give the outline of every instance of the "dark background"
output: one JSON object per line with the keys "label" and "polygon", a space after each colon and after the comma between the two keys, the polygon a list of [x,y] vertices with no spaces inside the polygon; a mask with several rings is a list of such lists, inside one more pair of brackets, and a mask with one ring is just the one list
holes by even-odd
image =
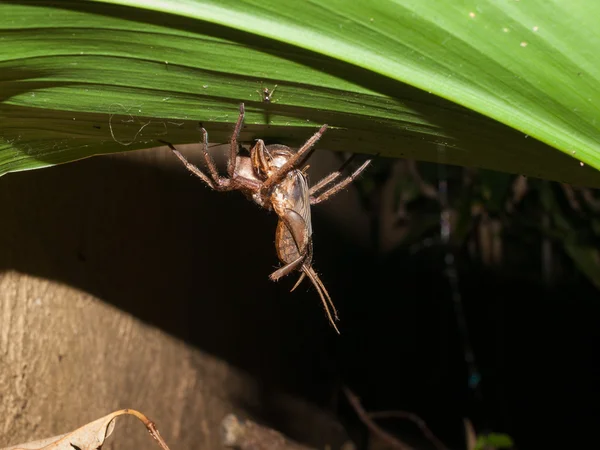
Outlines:
{"label": "dark background", "polygon": [[[550,289],[538,282],[487,270],[474,264],[460,263],[459,282],[471,342],[482,377],[479,401],[468,387],[468,375],[447,280],[443,274],[443,250],[434,247],[412,254],[399,250],[383,255],[370,251],[368,222],[352,190],[313,210],[314,263],[339,310],[341,337],[334,334],[325,317],[317,294],[307,282],[290,294],[296,276],[272,284],[267,277],[278,264],[273,243],[276,217],[258,208],[238,193],[214,193],[182,169],[167,152],[98,157],[48,169],[12,174],[0,178],[0,269],[13,269],[74,285],[254,375],[264,389],[264,400],[256,416],[285,433],[287,419],[270,408],[272,391],[284,388],[338,413],[357,438],[364,435],[339,388],[345,384],[358,394],[367,410],[402,410],[417,413],[449,448],[463,448],[463,417],[471,417],[478,430],[510,433],[519,448],[575,448],[580,443],[595,442],[598,397],[598,292],[585,281],[558,283]],[[387,421],[381,423],[413,443],[419,443],[419,433],[409,422]],[[335,159],[325,152],[318,152],[311,164],[322,173],[335,167]]]}

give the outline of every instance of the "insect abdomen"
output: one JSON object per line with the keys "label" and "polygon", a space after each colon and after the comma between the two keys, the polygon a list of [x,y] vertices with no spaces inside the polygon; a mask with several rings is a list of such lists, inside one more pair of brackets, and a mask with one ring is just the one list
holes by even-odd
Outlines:
{"label": "insect abdomen", "polygon": [[276,234],[276,247],[277,255],[281,262],[288,264],[294,261],[300,257],[300,254],[292,235],[283,221],[279,220],[277,225]]}

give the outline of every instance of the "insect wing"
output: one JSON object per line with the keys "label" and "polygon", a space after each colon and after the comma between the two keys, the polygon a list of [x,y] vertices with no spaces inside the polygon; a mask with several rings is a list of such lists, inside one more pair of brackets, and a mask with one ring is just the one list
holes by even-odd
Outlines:
{"label": "insect wing", "polygon": [[290,209],[293,210],[301,216],[305,223],[307,228],[307,234],[308,238],[312,235],[312,231],[310,201],[308,180],[306,175],[300,171],[297,170],[292,172],[294,179],[289,194]]}

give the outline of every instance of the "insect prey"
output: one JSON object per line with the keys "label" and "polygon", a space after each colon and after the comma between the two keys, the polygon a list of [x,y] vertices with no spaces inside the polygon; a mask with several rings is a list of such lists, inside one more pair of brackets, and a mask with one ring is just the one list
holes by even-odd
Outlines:
{"label": "insect prey", "polygon": [[304,278],[308,278],[317,290],[330,323],[339,334],[335,321],[338,320],[337,311],[327,290],[312,266],[313,249],[312,240],[311,206],[323,202],[349,185],[370,164],[371,160],[365,162],[349,176],[341,179],[342,172],[353,158],[348,159],[339,170],[330,174],[314,185],[309,186],[305,163],[314,150],[314,146],[326,130],[328,125],[324,125],[295,152],[287,146],[277,144],[267,145],[260,139],[256,140],[256,144],[249,150],[250,156],[239,156],[238,137],[244,121],[244,103],[240,107],[240,112],[232,135],[227,166],[227,177],[219,175],[216,164],[207,150],[208,144],[208,132],[202,127],[201,153],[208,170],[208,175],[191,163],[171,144],[165,142],[188,170],[198,177],[211,188],[217,191],[239,190],[247,197],[265,209],[274,211],[278,217],[275,240],[277,256],[283,265],[269,276],[273,282],[295,271],[300,272],[300,276],[291,291],[297,288]]}

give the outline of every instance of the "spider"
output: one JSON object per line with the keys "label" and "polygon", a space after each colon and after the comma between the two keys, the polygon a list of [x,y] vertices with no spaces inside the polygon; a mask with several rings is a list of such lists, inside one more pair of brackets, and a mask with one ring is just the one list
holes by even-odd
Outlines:
{"label": "spider", "polygon": [[271,103],[272,99],[272,97],[277,87],[277,85],[275,85],[271,91],[269,88],[262,88],[262,90],[257,90],[257,92],[261,95],[263,103]]}
{"label": "spider", "polygon": [[208,175],[187,160],[172,144],[165,142],[186,168],[212,189],[218,191],[239,190],[247,197],[265,209],[275,211],[279,218],[276,233],[276,248],[278,257],[284,265],[270,275],[270,279],[274,281],[294,271],[300,271],[301,275],[291,291],[295,289],[305,277],[309,278],[318,292],[328,319],[339,335],[339,331],[334,320],[339,320],[336,309],[324,285],[312,267],[312,231],[310,206],[323,202],[346,187],[367,168],[371,160],[366,161],[350,175],[341,180],[342,172],[355,156],[348,159],[339,170],[331,173],[313,186],[309,187],[306,171],[308,166],[301,167],[314,151],[314,146],[326,130],[328,125],[324,125],[295,152],[286,146],[278,144],[266,145],[262,139],[257,139],[255,144],[250,150],[250,156],[239,156],[238,136],[243,125],[245,110],[241,102],[239,115],[232,135],[227,166],[227,178],[219,175],[216,164],[208,151],[208,132],[202,127],[201,153],[208,170]]}

